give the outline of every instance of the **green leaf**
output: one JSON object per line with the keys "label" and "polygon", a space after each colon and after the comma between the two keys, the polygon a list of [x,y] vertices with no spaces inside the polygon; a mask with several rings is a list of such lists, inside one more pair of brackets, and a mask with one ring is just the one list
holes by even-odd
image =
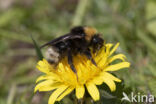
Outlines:
{"label": "green leaf", "polygon": [[[131,88],[129,87],[125,87],[123,79],[121,83],[117,83],[116,81],[116,91],[112,92],[110,90],[106,84],[103,84],[99,86],[100,90],[98,91],[100,91],[100,95],[101,95],[100,101],[99,101],[96,103],[94,104],[121,104],[122,103],[121,100],[122,96],[123,98],[123,94],[121,93],[125,92],[128,96],[130,94],[131,90]],[[126,102],[125,104],[130,104]]]}
{"label": "green leaf", "polygon": [[31,34],[31,38],[33,42],[36,52],[37,55],[39,60],[42,60],[43,58],[42,52],[41,51],[39,47],[36,42],[32,36]]}
{"label": "green leaf", "polygon": [[112,99],[116,97],[106,91],[101,89],[100,90],[100,95],[104,98],[108,99]]}
{"label": "green leaf", "polygon": [[55,102],[55,104],[61,104],[61,102],[57,102],[59,101]]}

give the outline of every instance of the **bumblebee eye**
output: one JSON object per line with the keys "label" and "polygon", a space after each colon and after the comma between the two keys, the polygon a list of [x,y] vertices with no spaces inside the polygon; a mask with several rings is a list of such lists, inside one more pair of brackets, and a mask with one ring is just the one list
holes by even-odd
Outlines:
{"label": "bumblebee eye", "polygon": [[98,45],[102,45],[104,41],[99,35],[94,35],[91,41],[91,44],[95,46]]}
{"label": "bumblebee eye", "polygon": [[98,38],[97,37],[93,37],[92,41],[94,44],[98,43]]}
{"label": "bumblebee eye", "polygon": [[94,35],[92,39],[92,43],[95,44],[99,43],[101,40],[101,39],[98,35]]}

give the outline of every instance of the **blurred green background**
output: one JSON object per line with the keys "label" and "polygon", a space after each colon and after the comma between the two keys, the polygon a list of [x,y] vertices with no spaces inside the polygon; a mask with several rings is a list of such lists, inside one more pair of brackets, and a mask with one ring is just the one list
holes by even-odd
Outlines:
{"label": "blurred green background", "polygon": [[30,37],[31,34],[38,44],[41,45],[46,42],[54,38],[62,35],[68,32],[73,26],[80,25],[92,26],[96,28],[99,32],[103,34],[103,38],[108,42],[115,43],[120,42],[120,46],[117,51],[118,52],[123,53],[127,56],[127,60],[131,63],[131,67],[125,70],[121,70],[115,73],[119,78],[123,79],[126,87],[130,87],[134,93],[142,92],[144,94],[152,94],[156,96],[156,0],[0,0],[0,104],[47,104],[49,93],[38,93],[34,95],[33,90],[35,83],[35,79],[41,74],[35,67],[38,60],[35,51],[32,41]]}

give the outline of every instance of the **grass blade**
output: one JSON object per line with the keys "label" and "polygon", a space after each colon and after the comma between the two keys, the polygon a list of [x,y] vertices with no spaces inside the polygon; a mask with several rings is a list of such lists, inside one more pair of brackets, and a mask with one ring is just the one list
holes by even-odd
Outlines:
{"label": "grass blade", "polygon": [[34,45],[36,52],[37,55],[39,60],[42,60],[43,58],[42,52],[41,51],[39,47],[36,42],[32,36],[33,35],[30,35]]}

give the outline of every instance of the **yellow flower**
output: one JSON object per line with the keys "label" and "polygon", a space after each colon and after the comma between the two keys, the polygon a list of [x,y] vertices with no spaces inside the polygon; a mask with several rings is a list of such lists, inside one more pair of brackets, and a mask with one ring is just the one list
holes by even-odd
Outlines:
{"label": "yellow flower", "polygon": [[[41,76],[36,80],[36,83],[38,83],[35,88],[35,93],[38,89],[38,91],[49,91],[54,90],[49,99],[48,104],[54,104],[55,101],[59,101],[74,90],[75,90],[76,94],[76,97],[79,99],[83,98],[85,91],[85,85],[87,89],[93,100],[95,101],[99,100],[100,96],[99,92],[96,86],[97,85],[101,85],[102,83],[106,83],[109,87],[111,91],[115,91],[116,90],[116,86],[114,81],[119,82],[121,82],[121,80],[117,78],[108,72],[116,71],[122,68],[126,68],[130,66],[130,63],[125,61],[126,57],[122,54],[118,54],[113,56],[111,56],[120,44],[118,43],[112,48],[113,44],[107,44],[98,51],[98,53],[92,54],[95,61],[97,65],[97,67],[88,59],[84,56],[79,54],[79,55],[73,57],[73,61],[74,65],[77,70],[77,77],[76,75],[70,68],[67,62],[67,58],[65,58],[60,62],[58,64],[56,68],[55,68],[44,59],[43,60],[38,62],[37,69],[46,74]],[[111,65],[112,62],[118,59],[122,61],[118,63]]]}

